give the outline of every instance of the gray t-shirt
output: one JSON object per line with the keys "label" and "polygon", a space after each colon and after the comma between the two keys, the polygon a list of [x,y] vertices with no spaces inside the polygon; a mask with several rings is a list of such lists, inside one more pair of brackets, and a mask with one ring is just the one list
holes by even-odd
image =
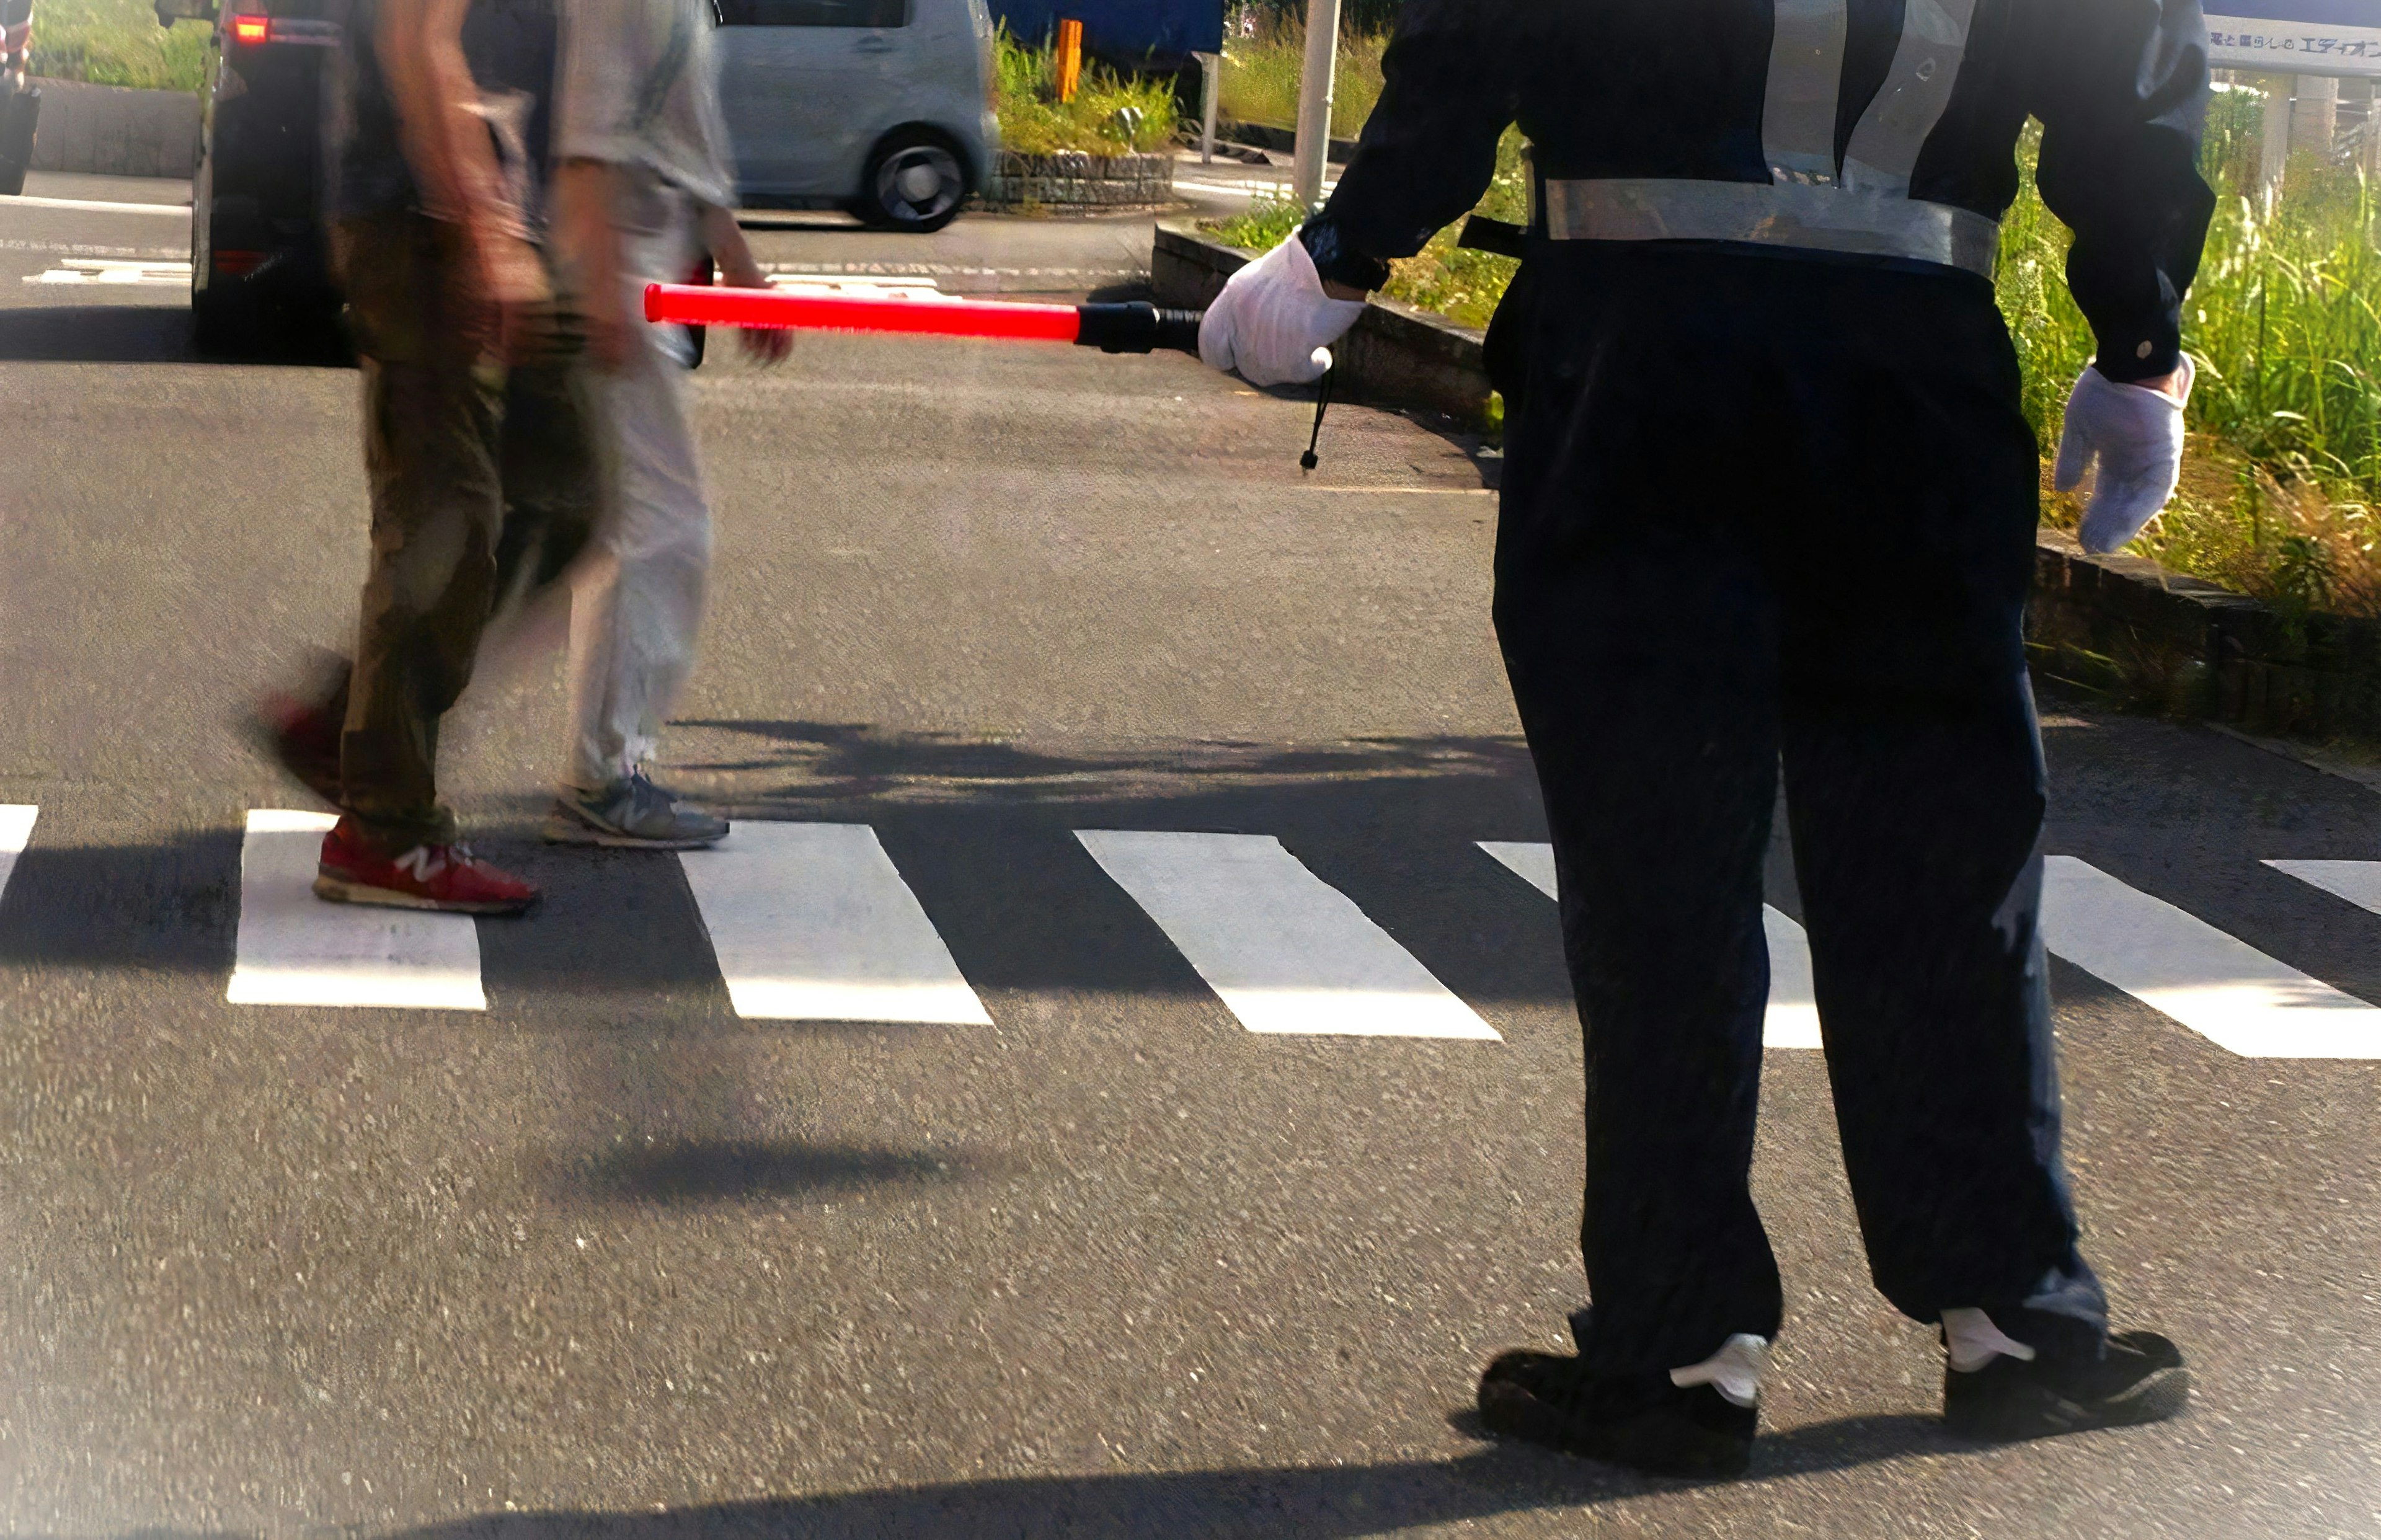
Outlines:
{"label": "gray t-shirt", "polygon": [[713,15],[707,0],[571,0],[564,18],[562,62],[556,87],[554,153],[557,159],[585,159],[640,167],[706,205],[733,207],[736,191],[716,81]]}

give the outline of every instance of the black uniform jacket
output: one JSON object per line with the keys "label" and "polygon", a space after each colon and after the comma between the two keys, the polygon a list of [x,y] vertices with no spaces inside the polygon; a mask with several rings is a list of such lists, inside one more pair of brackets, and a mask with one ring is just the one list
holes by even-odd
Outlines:
{"label": "black uniform jacket", "polygon": [[1408,255],[1473,206],[1491,180],[1499,134],[1518,123],[1543,178],[1665,178],[1768,184],[1790,175],[1776,167],[1776,108],[1781,35],[1821,40],[1792,58],[1808,75],[1815,56],[1835,98],[1833,160],[1814,150],[1816,178],[1839,171],[1859,124],[1910,54],[1900,43],[1909,25],[1949,44],[1918,60],[1929,80],[1936,53],[1957,74],[1907,173],[1907,196],[1999,218],[2018,191],[2014,149],[2029,115],[2045,124],[2037,180],[2046,205],[2076,233],[2067,269],[2070,289],[2095,331],[2103,372],[2121,381],[2165,374],[2178,366],[2180,304],[2195,270],[2214,198],[2194,167],[2208,89],[2205,27],[2198,0],[1408,0],[1385,60],[1386,89],[1337,191],[1306,236],[1326,276],[1375,287],[1383,259]]}

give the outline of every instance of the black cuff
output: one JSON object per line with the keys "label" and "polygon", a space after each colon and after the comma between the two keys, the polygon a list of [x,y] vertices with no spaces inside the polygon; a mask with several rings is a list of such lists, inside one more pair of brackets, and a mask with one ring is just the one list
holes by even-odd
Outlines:
{"label": "black cuff", "polygon": [[1325,284],[1337,283],[1370,293],[1386,287],[1391,274],[1387,262],[1356,252],[1345,245],[1337,226],[1320,214],[1308,221],[1298,233],[1314,263],[1319,275]]}
{"label": "black cuff", "polygon": [[2145,379],[2162,378],[2180,368],[2180,348],[2171,324],[2159,325],[2101,338],[2095,366],[2104,376],[2116,383],[2132,383]]}

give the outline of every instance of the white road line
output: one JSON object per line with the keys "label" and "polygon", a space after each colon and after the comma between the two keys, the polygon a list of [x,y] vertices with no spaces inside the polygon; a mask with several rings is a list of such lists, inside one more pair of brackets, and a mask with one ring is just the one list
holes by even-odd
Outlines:
{"label": "white road line", "polygon": [[336,821],[331,814],[262,808],[249,812],[241,861],[241,903],[228,1001],[238,1004],[485,1010],[476,926],[470,917],[325,902],[312,893],[323,834]]}
{"label": "white road line", "polygon": [[1270,836],[1086,829],[1076,835],[1102,868],[1140,904],[1249,1031],[1265,1033],[1428,1037],[1498,1041],[1500,1035],[1342,894],[1316,876]]}
{"label": "white road line", "polygon": [[[1770,993],[1764,1016],[1764,1047],[1816,1049],[1822,1046],[1808,942],[1803,927],[1774,906],[1764,905],[1764,926],[1769,954]],[[1484,841],[1478,847],[1553,899],[1557,895],[1556,869],[1550,843]]]}
{"label": "white road line", "polygon": [[72,258],[43,272],[26,275],[23,281],[29,284],[90,284],[184,286],[190,282],[191,265],[188,261],[146,261],[135,259]]}
{"label": "white road line", "polygon": [[88,212],[168,214],[188,220],[191,212],[189,205],[64,199],[25,195],[0,195],[0,209],[14,207],[36,208]]}
{"label": "white road line", "polygon": [[2381,1010],[2299,972],[2170,904],[2140,891],[2074,857],[2053,856],[2046,861],[2042,927],[2048,949],[2236,1054],[2252,1057],[2381,1058]]}
{"label": "white road line", "polygon": [[870,827],[859,825],[743,822],[720,848],[684,854],[682,862],[737,1013],[751,1019],[991,1025],[991,1020],[940,936]]}
{"label": "white road line", "polygon": [[26,804],[0,804],[0,896],[5,893],[18,858],[25,849],[38,816],[38,806]]}
{"label": "white road line", "polygon": [[2373,912],[2381,914],[2381,862],[2343,860],[2269,860],[2264,863]]}

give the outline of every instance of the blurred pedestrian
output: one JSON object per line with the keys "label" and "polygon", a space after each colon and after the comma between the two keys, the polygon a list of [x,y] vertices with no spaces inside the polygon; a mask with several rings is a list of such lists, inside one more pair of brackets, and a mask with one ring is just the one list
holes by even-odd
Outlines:
{"label": "blurred pedestrian", "polygon": [[361,362],[372,545],[352,659],[315,698],[276,707],[274,736],[283,764],[343,812],[324,841],[316,893],[336,901],[485,913],[519,913],[537,899],[533,886],[471,855],[435,786],[440,722],[467,688],[490,619],[552,588],[584,545],[598,509],[600,479],[575,319],[556,293],[543,249],[548,116],[558,49],[556,0],[355,0],[344,28],[330,211],[333,257]]}
{"label": "blurred pedestrian", "polygon": [[[768,287],[739,226],[712,47],[713,17],[706,0],[573,0],[565,20],[563,63],[556,102],[558,246],[587,317],[599,417],[617,464],[617,486],[574,580],[570,632],[571,732],[567,776],[545,826],[552,841],[679,849],[711,844],[729,832],[725,819],[673,801],[649,776],[661,726],[694,663],[713,546],[711,515],[692,429],[686,373],[696,360],[688,332],[642,319],[642,288],[651,282],[680,282],[714,263],[729,286]],[[785,331],[745,331],[746,352],[769,362],[783,358],[790,337]]]}

